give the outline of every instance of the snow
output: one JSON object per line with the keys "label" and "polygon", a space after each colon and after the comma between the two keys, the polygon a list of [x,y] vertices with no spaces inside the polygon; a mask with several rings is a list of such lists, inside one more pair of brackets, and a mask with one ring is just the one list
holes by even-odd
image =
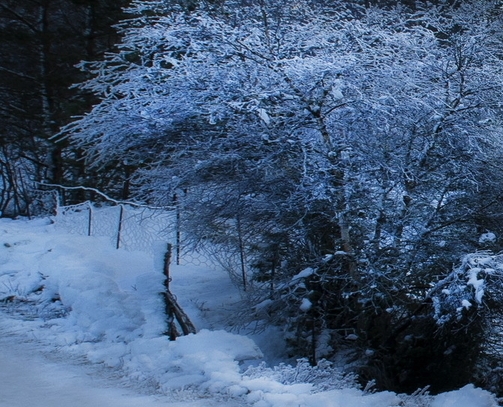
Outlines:
{"label": "snow", "polygon": [[496,242],[497,238],[495,234],[491,232],[486,232],[480,236],[479,241],[480,244],[491,244]]}
{"label": "snow", "polygon": [[344,99],[344,96],[341,90],[342,89],[336,88],[334,87],[332,90],[332,96],[335,100],[339,100]]}
{"label": "snow", "polygon": [[453,407],[488,406],[495,407],[499,404],[488,393],[471,385],[468,385],[457,391],[449,392],[438,395],[432,403],[431,407]]}
{"label": "snow", "polygon": [[293,277],[292,276],[292,281],[293,281],[308,277],[314,274],[315,272],[316,271],[312,268],[306,268]]}
{"label": "snow", "polygon": [[259,116],[263,121],[266,125],[269,125],[271,120],[265,109],[261,108],[259,108],[258,111]]}
{"label": "snow", "polygon": [[310,310],[312,306],[312,305],[311,301],[307,298],[303,298],[300,307],[299,307],[301,311],[306,312]]}
{"label": "snow", "polygon": [[112,379],[99,367],[87,364],[73,365],[63,361],[55,355],[42,355],[33,343],[15,343],[13,337],[2,335],[0,341],[0,384],[0,407],[57,406],[88,407],[98,406],[103,407],[192,407],[223,406],[232,407],[237,404],[218,403],[207,399],[184,401],[174,401],[165,396],[143,394],[125,386],[117,380]]}
{"label": "snow", "polygon": [[[139,406],[191,406],[318,407],[367,406],[378,407],[431,405],[414,403],[406,396],[388,392],[367,393],[332,375],[335,386],[323,386],[291,372],[301,368],[283,365],[245,369],[263,358],[271,362],[283,350],[275,335],[255,336],[230,332],[232,310],[239,302],[240,294],[224,272],[203,266],[172,266],[172,289],[179,302],[197,325],[199,332],[170,341],[162,334],[165,328],[162,299],[163,277],[159,262],[146,253],[114,249],[107,238],[68,235],[45,218],[30,221],[0,219],[0,299],[4,301],[0,311],[0,407],[46,407],[55,405],[120,407]],[[430,397],[432,407],[491,407],[498,405],[490,393],[469,385],[459,390]],[[297,278],[311,275],[315,270],[305,269]],[[300,306],[308,309],[309,299]],[[478,281],[474,275],[474,289]]]}
{"label": "snow", "polygon": [[472,305],[469,300],[463,299],[461,304],[463,308],[469,309]]}
{"label": "snow", "polygon": [[467,283],[467,285],[472,285],[475,291],[475,298],[478,303],[481,304],[484,293],[484,280],[482,279],[478,279],[478,274],[480,270],[479,268],[474,268],[469,271],[468,275],[469,279]]}

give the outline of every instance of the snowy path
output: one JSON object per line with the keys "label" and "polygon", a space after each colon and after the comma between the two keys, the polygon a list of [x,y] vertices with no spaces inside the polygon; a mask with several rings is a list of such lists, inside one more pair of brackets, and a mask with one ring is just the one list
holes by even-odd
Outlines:
{"label": "snowy path", "polygon": [[169,400],[167,397],[156,395],[143,395],[134,389],[122,387],[119,379],[107,376],[105,370],[92,365],[70,363],[59,358],[55,355],[44,355],[37,347],[35,343],[27,343],[19,342],[19,338],[4,335],[0,331],[0,407],[52,407],[56,406],[89,407],[182,407],[235,406],[235,402],[231,405],[224,402],[208,399],[179,402]]}

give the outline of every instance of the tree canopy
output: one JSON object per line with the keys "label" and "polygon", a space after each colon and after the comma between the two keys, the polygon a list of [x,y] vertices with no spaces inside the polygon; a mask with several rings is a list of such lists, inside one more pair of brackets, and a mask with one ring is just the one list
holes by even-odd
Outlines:
{"label": "tree canopy", "polygon": [[[168,205],[175,195],[183,198],[185,234],[193,244],[211,246],[233,273],[241,274],[242,284],[252,285],[255,308],[284,328],[294,354],[310,356],[313,363],[346,347],[348,334],[357,340],[352,347],[363,367],[360,373],[387,388],[409,390],[431,383],[437,391],[463,384],[472,377],[483,353],[484,311],[476,296],[463,298],[473,306],[446,307],[456,318],[444,318],[432,298],[463,254],[482,249],[499,249],[497,238],[480,240],[482,233],[501,233],[502,136],[501,131],[503,78],[502,49],[502,11],[500,2],[444,2],[380,7],[342,2],[299,1],[288,3],[272,0],[213,2],[190,4],[134,0],[129,11],[134,17],[119,24],[123,38],[118,50],[101,61],[80,64],[93,77],[81,86],[101,99],[89,114],[65,127],[61,135],[86,151],[88,161],[99,168],[112,162],[131,169],[132,192],[137,199]],[[445,373],[452,367],[462,369],[456,378]]]}

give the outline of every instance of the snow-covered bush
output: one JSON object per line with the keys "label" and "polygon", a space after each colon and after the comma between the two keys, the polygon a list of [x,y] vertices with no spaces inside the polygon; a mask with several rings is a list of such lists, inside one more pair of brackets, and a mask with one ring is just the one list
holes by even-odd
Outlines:
{"label": "snow-covered bush", "polygon": [[359,388],[355,374],[343,374],[340,370],[333,367],[333,364],[325,360],[320,360],[317,366],[312,366],[306,358],[297,360],[296,366],[283,363],[273,367],[268,367],[264,362],[257,366],[250,366],[244,373],[245,380],[252,380],[257,378],[274,380],[282,384],[289,385],[304,383],[308,383],[313,385],[312,392],[319,392],[337,389],[352,388]]}
{"label": "snow-covered bush", "polygon": [[432,290],[431,297],[435,312],[434,316],[438,324],[442,325],[453,320],[461,320],[472,308],[481,308],[477,313],[484,312],[483,304],[491,305],[491,310],[496,311],[492,308],[499,301],[501,296],[498,292],[503,282],[503,255],[494,255],[489,252],[477,252],[463,257],[461,264],[457,267],[444,279],[436,284]]}
{"label": "snow-covered bush", "polygon": [[476,383],[500,394],[503,393],[503,383],[501,379],[501,373],[503,366],[500,356],[503,350],[500,327],[503,320],[503,255],[486,252],[472,253],[464,256],[460,264],[446,278],[439,282],[432,288],[431,295],[434,311],[434,317],[441,331],[444,325],[450,326],[454,324],[465,333],[465,337],[480,342],[473,345],[479,350],[474,366],[473,376]]}

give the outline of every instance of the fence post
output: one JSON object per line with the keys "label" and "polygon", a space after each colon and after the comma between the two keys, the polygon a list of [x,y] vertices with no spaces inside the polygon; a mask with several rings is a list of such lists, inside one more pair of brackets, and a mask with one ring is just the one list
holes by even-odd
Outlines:
{"label": "fence post", "polygon": [[88,216],[88,236],[91,236],[92,234],[92,206],[91,202],[88,202],[89,215]]}
{"label": "fence post", "polygon": [[121,203],[120,205],[119,204],[120,208],[119,220],[117,238],[116,245],[116,249],[119,249],[120,247],[121,235],[123,223],[124,207]]}
{"label": "fence post", "polygon": [[178,197],[176,193],[173,196],[173,205],[175,206],[176,216],[176,222],[175,226],[176,230],[176,264],[180,266],[180,261],[181,239],[181,234],[180,230],[181,214]]}
{"label": "fence post", "polygon": [[172,252],[172,246],[169,242],[167,245],[167,250],[164,256],[164,265],[163,270],[165,278],[164,284],[165,286],[166,291],[169,291],[169,284],[171,280],[169,267],[170,267]]}
{"label": "fence post", "polygon": [[242,235],[241,220],[239,212],[238,211],[236,218],[236,223],[238,235],[239,252],[240,258],[241,270],[243,285],[243,291],[247,292],[247,285],[246,268],[245,263],[244,244]]}
{"label": "fence post", "polygon": [[164,294],[165,309],[167,320],[167,329],[165,333],[169,338],[170,341],[175,341],[180,335],[175,324],[175,314],[173,304],[169,299],[169,285],[171,280],[169,267],[170,267],[172,252],[172,246],[169,242],[167,245],[167,250],[164,256],[163,272],[165,277],[164,284],[165,289]]}

